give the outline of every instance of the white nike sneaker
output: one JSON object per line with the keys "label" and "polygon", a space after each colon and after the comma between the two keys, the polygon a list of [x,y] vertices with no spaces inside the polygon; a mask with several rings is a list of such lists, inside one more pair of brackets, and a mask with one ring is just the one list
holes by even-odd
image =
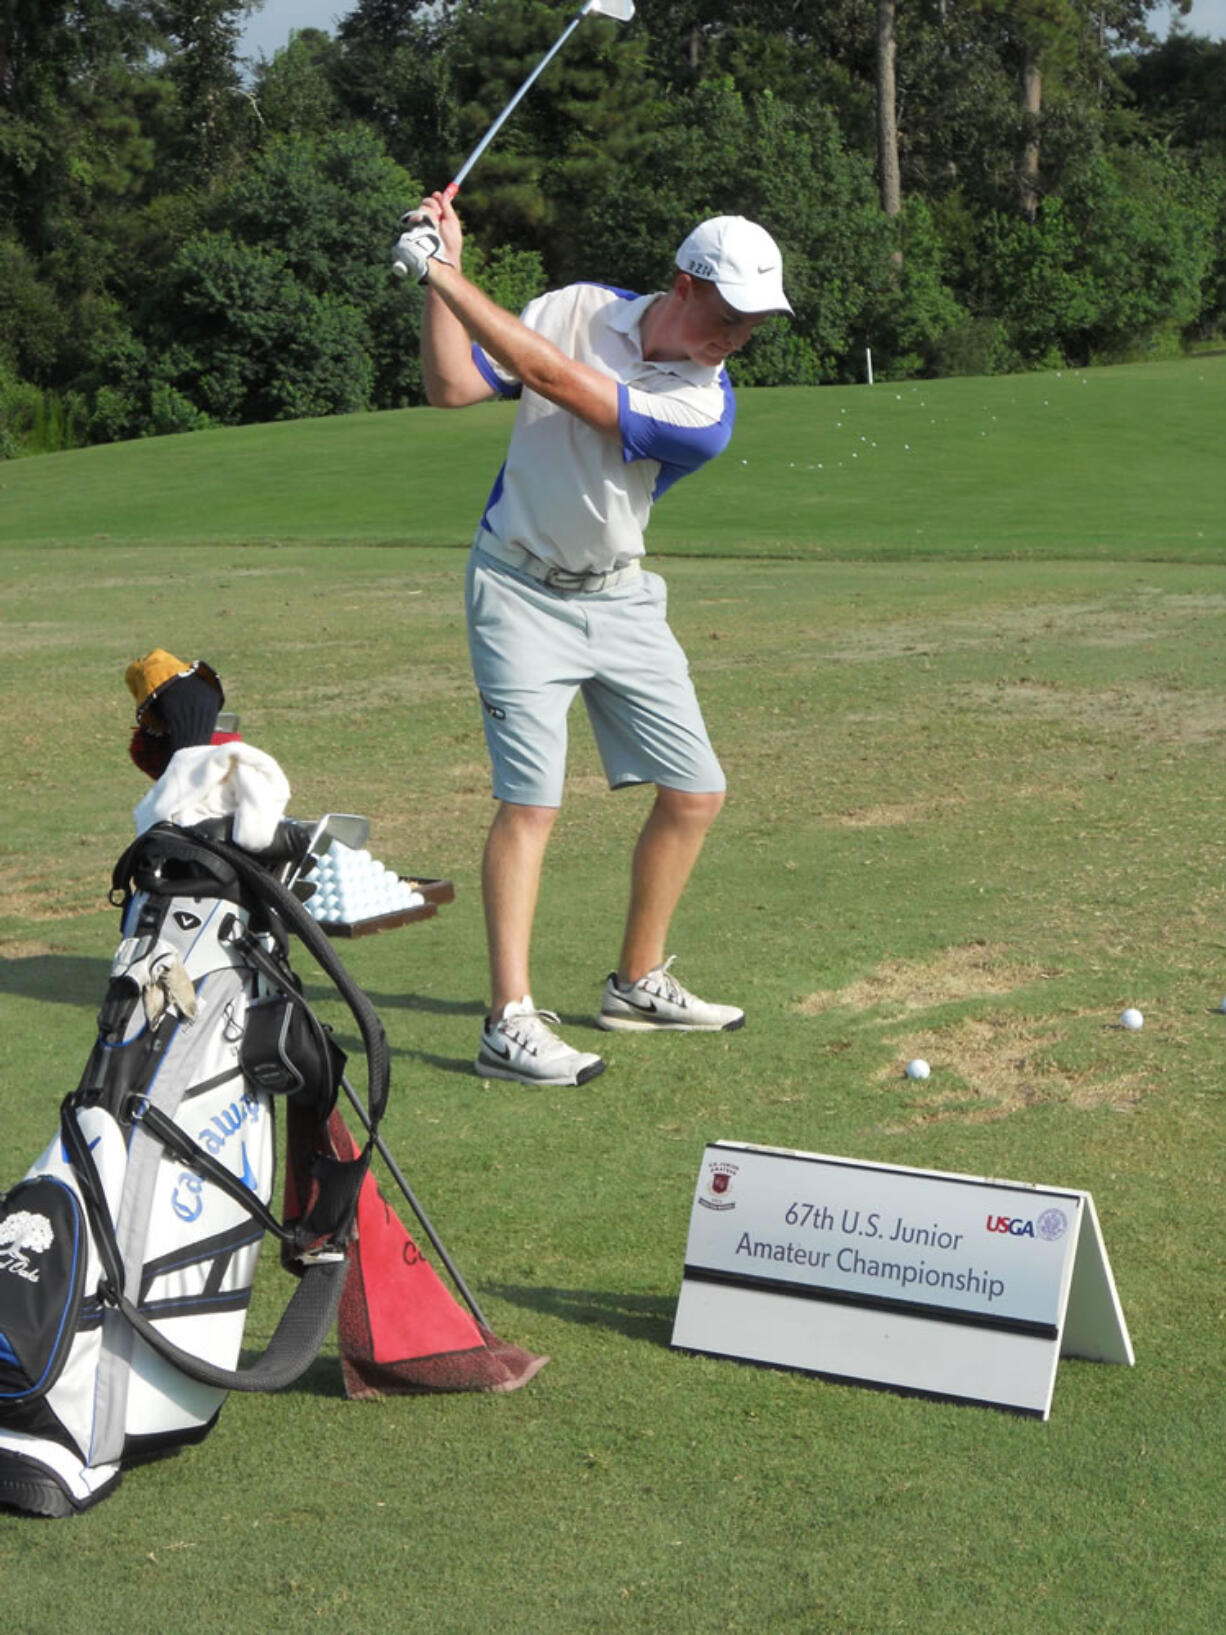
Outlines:
{"label": "white nike sneaker", "polygon": [[733,1031],[745,1025],[745,1012],[736,1007],[705,1002],[690,992],[669,972],[673,961],[671,957],[631,985],[621,986],[614,971],[606,980],[600,1013],[595,1019],[598,1026],[608,1030],[645,1031],[663,1030],[686,1031]]}
{"label": "white nike sneaker", "polygon": [[582,1085],[599,1075],[607,1065],[600,1056],[571,1049],[552,1030],[549,1024],[559,1024],[560,1019],[555,1013],[537,1010],[530,995],[525,995],[522,1000],[509,1002],[498,1018],[487,1018],[482,1034],[479,1053],[474,1064],[478,1075],[511,1080],[534,1085]]}

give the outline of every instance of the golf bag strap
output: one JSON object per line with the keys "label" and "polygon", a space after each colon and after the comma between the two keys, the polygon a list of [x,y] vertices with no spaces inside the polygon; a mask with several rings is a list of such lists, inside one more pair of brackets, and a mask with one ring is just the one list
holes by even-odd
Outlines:
{"label": "golf bag strap", "polygon": [[283,1225],[266,1205],[231,1171],[215,1159],[178,1125],[157,1108],[143,1102],[143,1098],[133,1098],[136,1103],[132,1116],[133,1125],[141,1125],[173,1155],[196,1173],[219,1188],[257,1220],[263,1228],[284,1242],[295,1242],[295,1233]]}
{"label": "golf bag strap", "polygon": [[103,1268],[103,1282],[116,1297],[122,1292],[124,1277],[122,1257],[102,1182],[89,1145],[80,1129],[75,1116],[77,1107],[83,1103],[80,1091],[67,1095],[61,1105],[60,1118],[61,1138],[66,1155],[75,1175]]}
{"label": "golf bag strap", "polygon": [[139,857],[150,848],[150,840],[171,839],[176,857],[190,861],[202,870],[222,890],[235,884],[234,872],[228,862],[197,844],[197,837],[174,825],[162,823],[154,826],[137,837],[117,860],[112,873],[111,898],[113,902],[126,901],[130,893],[130,885]]}
{"label": "golf bag strap", "polygon": [[342,1252],[334,1258],[313,1262],[307,1267],[281,1317],[276,1330],[260,1358],[248,1367],[231,1371],[213,1365],[171,1343],[124,1295],[119,1298],[118,1308],[138,1335],[159,1355],[196,1382],[225,1391],[266,1392],[282,1389],[300,1377],[317,1357],[336,1318],[344,1286],[348,1263]]}
{"label": "golf bag strap", "polygon": [[319,1354],[338,1311],[348,1263],[343,1250],[308,1263],[264,1353],[249,1368],[225,1370],[181,1349],[163,1335],[125,1295],[122,1256],[97,1167],[75,1117],[82,1096],[74,1091],[61,1105],[61,1134],[78,1183],[105,1274],[99,1292],[105,1304],[115,1307],[155,1352],[196,1382],[227,1391],[262,1392],[278,1390],[300,1377]]}
{"label": "golf bag strap", "polygon": [[262,866],[258,859],[227,843],[169,825],[156,825],[146,833],[149,838],[164,833],[194,854],[202,852],[229,865],[255,897],[276,912],[284,923],[301,941],[344,998],[360,1029],[368,1068],[368,1111],[372,1129],[377,1130],[386,1107],[390,1075],[389,1057],[384,1029],[368,997],[352,978],[327,937],[296,896]]}

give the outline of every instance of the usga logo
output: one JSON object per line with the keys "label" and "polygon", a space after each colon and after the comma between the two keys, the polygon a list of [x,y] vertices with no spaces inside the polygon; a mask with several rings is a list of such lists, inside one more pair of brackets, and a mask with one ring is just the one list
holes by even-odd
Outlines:
{"label": "usga logo", "polygon": [[713,1161],[708,1166],[708,1172],[698,1202],[704,1207],[717,1210],[729,1210],[736,1207],[736,1201],[729,1196],[732,1186],[732,1180],[740,1166],[726,1161]]}
{"label": "usga logo", "polygon": [[1037,1235],[1047,1241],[1055,1241],[1062,1237],[1067,1229],[1067,1217],[1063,1211],[1055,1208],[1044,1211],[1036,1221],[999,1215],[986,1217],[986,1228],[988,1232],[1033,1238]]}

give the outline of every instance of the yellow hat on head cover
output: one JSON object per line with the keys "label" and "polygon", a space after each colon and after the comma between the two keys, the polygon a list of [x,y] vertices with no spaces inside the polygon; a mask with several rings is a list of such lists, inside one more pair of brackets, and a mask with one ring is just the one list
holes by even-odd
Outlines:
{"label": "yellow hat on head cover", "polygon": [[161,725],[153,705],[159,692],[170,682],[197,673],[214,686],[220,696],[222,692],[220,680],[212,667],[202,660],[185,663],[166,650],[154,649],[144,657],[130,664],[125,673],[126,685],[136,701],[138,723],[143,726],[156,728]]}

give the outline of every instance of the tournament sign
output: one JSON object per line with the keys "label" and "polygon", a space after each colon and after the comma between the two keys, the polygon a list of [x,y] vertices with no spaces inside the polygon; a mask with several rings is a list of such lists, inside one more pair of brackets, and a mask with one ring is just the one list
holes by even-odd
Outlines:
{"label": "tournament sign", "polygon": [[706,1148],[695,1190],[682,1284],[672,1342],[675,1347],[966,1401],[997,1405],[1047,1418],[1061,1353],[1132,1364],[1131,1350],[1091,1197],[1081,1192],[719,1141]]}

